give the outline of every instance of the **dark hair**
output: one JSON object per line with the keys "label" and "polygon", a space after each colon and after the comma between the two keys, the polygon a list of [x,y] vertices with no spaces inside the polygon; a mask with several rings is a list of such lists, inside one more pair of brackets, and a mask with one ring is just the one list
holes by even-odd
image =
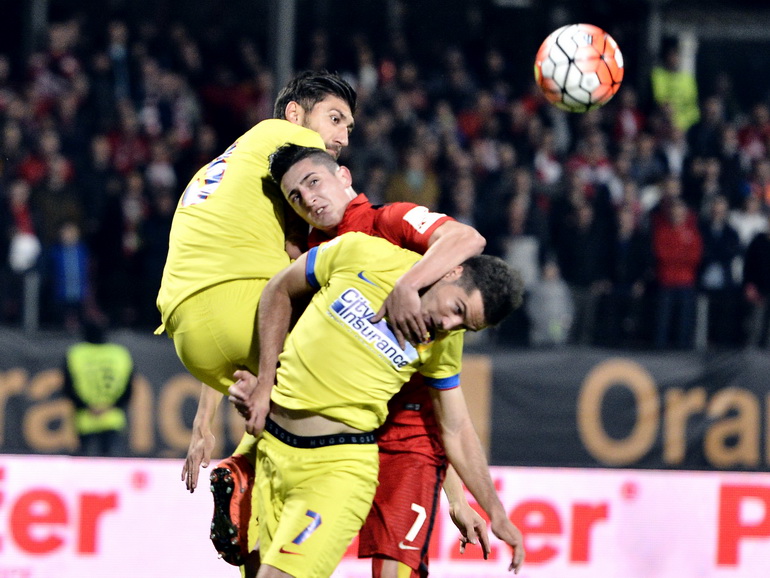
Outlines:
{"label": "dark hair", "polygon": [[485,322],[489,327],[499,324],[507,315],[522,305],[524,287],[522,278],[519,273],[500,258],[489,255],[478,255],[468,259],[462,264],[463,272],[457,283],[469,293],[476,289],[480,290],[483,302]]}
{"label": "dark hair", "polygon": [[307,158],[313,158],[316,162],[325,166],[334,172],[338,165],[332,156],[324,150],[314,147],[308,147],[289,143],[280,147],[276,151],[269,155],[269,171],[274,180],[280,185],[282,179],[288,170],[297,163]]}
{"label": "dark hair", "polygon": [[82,323],[81,329],[84,341],[95,344],[101,344],[106,342],[106,327],[104,323],[93,319],[85,319]]}
{"label": "dark hair", "polygon": [[285,111],[289,102],[295,101],[306,111],[310,111],[319,102],[330,95],[337,96],[346,102],[350,108],[352,113],[355,113],[357,96],[356,92],[347,81],[337,74],[324,71],[305,71],[296,75],[279,93],[274,104],[274,118],[285,119]]}

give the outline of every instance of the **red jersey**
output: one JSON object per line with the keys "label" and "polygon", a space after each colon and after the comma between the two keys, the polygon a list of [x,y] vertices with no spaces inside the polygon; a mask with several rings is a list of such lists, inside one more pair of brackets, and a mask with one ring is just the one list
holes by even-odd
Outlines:
{"label": "red jersey", "polygon": [[[398,246],[423,254],[427,251],[429,239],[433,232],[442,224],[453,219],[449,216],[431,211],[426,207],[406,202],[401,202],[376,206],[371,204],[364,194],[359,194],[349,204],[337,229],[337,235],[349,232],[361,232],[373,236],[383,238]],[[333,237],[317,229],[311,229],[308,240],[309,249]]]}
{"label": "red jersey", "polygon": [[[396,245],[423,254],[428,250],[430,237],[439,226],[454,219],[444,214],[432,212],[426,207],[406,202],[402,202],[375,206],[370,203],[364,194],[359,194],[348,206],[341,222],[336,229],[338,235],[348,232],[360,232],[385,239]],[[389,403],[388,419],[378,432],[378,444],[381,450],[397,452],[406,451],[420,453],[443,461],[444,454],[433,412],[429,389],[425,386],[419,373],[415,373],[412,378]],[[312,229],[308,238],[308,244],[311,248],[333,237],[317,229]]]}

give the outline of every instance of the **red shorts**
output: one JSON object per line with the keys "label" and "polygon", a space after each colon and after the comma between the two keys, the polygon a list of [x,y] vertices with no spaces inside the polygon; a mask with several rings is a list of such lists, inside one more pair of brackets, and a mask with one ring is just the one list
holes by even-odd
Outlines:
{"label": "red shorts", "polygon": [[431,536],[439,506],[440,493],[446,471],[446,463],[437,465],[436,460],[420,454],[406,453],[391,453],[380,451],[380,463],[379,484],[371,510],[359,534],[359,558],[376,556],[394,559],[420,572],[421,576],[427,576],[428,550]]}

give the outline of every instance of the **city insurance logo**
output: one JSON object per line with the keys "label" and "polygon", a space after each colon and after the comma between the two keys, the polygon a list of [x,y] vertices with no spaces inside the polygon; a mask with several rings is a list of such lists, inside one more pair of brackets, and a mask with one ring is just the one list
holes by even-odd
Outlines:
{"label": "city insurance logo", "polygon": [[361,340],[374,350],[379,355],[388,360],[396,369],[401,369],[418,358],[417,350],[408,342],[405,349],[401,348],[384,319],[373,325],[369,320],[376,312],[366,298],[356,289],[350,288],[343,291],[341,295],[330,305],[330,310],[335,317],[341,321]]}

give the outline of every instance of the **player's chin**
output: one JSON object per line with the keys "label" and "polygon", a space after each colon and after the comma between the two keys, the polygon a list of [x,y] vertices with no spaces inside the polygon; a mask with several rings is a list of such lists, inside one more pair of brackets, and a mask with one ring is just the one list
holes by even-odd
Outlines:
{"label": "player's chin", "polygon": [[334,149],[327,148],[326,150],[328,154],[329,154],[336,160],[337,160],[341,152],[341,150],[336,148]]}

